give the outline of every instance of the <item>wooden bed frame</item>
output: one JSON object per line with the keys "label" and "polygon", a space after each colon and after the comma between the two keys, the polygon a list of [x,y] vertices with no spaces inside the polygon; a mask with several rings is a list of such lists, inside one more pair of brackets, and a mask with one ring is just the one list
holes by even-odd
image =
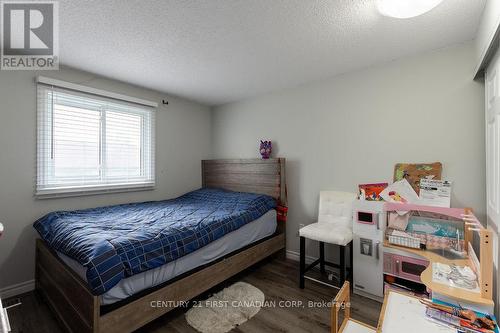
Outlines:
{"label": "wooden bed frame", "polygon": [[[198,268],[162,285],[140,293],[140,297],[133,296],[126,300],[119,302],[118,306],[111,305],[109,310],[101,306],[100,297],[92,294],[87,284],[70,268],[39,238],[36,243],[36,290],[42,295],[66,329],[71,332],[121,332],[132,332],[175,308],[174,302],[178,304],[182,301],[188,301],[265,258],[285,248],[285,223],[279,222],[276,234],[250,245],[208,265]],[[216,187],[239,191],[267,194],[277,199],[280,204],[286,205],[285,168],[285,158],[264,160],[256,159],[221,160],[202,160],[202,187]],[[156,307],[157,301],[163,302],[162,307]]]}

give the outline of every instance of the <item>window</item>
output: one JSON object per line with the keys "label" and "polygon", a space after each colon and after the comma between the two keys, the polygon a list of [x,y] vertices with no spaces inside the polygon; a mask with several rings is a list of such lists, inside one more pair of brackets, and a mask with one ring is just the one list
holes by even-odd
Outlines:
{"label": "window", "polygon": [[89,192],[115,191],[151,187],[155,186],[154,163],[154,124],[155,108],[147,106],[59,87],[38,83],[38,170],[36,194],[40,196]]}

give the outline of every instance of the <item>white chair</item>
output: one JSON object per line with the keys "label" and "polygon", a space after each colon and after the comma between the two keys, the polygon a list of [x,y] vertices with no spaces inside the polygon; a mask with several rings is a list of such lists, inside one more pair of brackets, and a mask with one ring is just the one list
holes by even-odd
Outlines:
{"label": "white chair", "polygon": [[[350,264],[350,272],[349,277],[352,283],[352,241],[353,237],[352,232],[352,203],[358,196],[354,193],[331,191],[321,191],[319,205],[318,222],[305,226],[299,230],[300,242],[300,288],[304,288],[305,274],[307,271],[319,264],[321,273],[325,273],[325,265],[340,268],[340,281],[339,288],[344,283],[346,274],[345,255],[345,247],[349,246]],[[305,243],[306,239],[314,240],[319,242],[320,258],[306,267],[305,262]],[[325,243],[336,245],[340,248],[340,265],[325,261],[324,248]]]}
{"label": "white chair", "polygon": [[[331,333],[369,333],[376,332],[376,328],[356,320],[350,318],[350,308],[351,304],[350,299],[350,291],[349,282],[346,281],[340,290],[337,294],[332,305],[331,316]],[[340,310],[344,310],[344,314],[342,322],[339,327],[339,314]]]}

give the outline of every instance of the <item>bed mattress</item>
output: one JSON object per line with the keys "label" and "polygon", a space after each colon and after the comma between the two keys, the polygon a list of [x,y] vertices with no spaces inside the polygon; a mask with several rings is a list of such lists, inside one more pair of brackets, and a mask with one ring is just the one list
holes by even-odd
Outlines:
{"label": "bed mattress", "polygon": [[[109,305],[129,297],[145,289],[159,285],[193,269],[205,265],[252,243],[272,235],[276,230],[277,225],[276,220],[276,212],[274,209],[269,211],[259,218],[195,251],[176,260],[150,270],[123,279],[111,289],[100,296],[102,305]],[[69,257],[57,251],[59,257],[86,282],[87,268]]]}
{"label": "bed mattress", "polygon": [[257,219],[270,210],[276,208],[276,200],[267,195],[230,191],[214,188],[204,188],[183,195],[177,198],[168,200],[127,204],[72,211],[61,211],[50,213],[35,222],[34,227],[49,247],[66,255],[86,267],[86,279],[93,295],[101,295],[111,289],[123,279],[161,266],[191,253]]}

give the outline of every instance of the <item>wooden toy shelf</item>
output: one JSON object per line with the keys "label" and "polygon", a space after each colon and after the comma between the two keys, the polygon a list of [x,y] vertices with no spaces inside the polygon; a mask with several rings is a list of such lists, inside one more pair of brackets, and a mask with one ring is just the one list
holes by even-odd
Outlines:
{"label": "wooden toy shelf", "polygon": [[470,258],[462,259],[455,259],[453,260],[445,258],[435,253],[423,250],[409,248],[391,244],[385,241],[384,243],[384,247],[397,249],[417,255],[428,260],[430,265],[420,274],[421,282],[428,288],[434,292],[450,297],[483,305],[492,306],[494,305],[492,298],[484,297],[479,293],[468,291],[464,289],[445,285],[445,284],[433,282],[432,277],[432,264],[437,262],[450,265],[455,264],[459,266],[466,266],[473,267],[471,265]]}
{"label": "wooden toy shelf", "polygon": [[[463,221],[464,225],[464,243],[467,254],[467,258],[461,259],[452,259],[446,258],[434,252],[420,249],[409,248],[389,243],[386,239],[383,246],[387,248],[392,248],[404,251],[423,257],[429,261],[429,266],[422,272],[420,277],[423,284],[434,292],[454,299],[466,301],[486,306],[493,307],[494,303],[492,299],[493,276],[492,265],[492,232],[484,228],[469,208],[461,209],[424,206],[409,204],[386,203],[384,208],[386,212],[397,211],[422,211],[449,216]],[[475,292],[439,283],[433,281],[432,274],[433,263],[441,263],[450,265],[454,264],[458,266],[468,266],[477,274],[480,292]],[[480,241],[480,258],[477,258],[471,243],[474,231],[478,233]]]}

